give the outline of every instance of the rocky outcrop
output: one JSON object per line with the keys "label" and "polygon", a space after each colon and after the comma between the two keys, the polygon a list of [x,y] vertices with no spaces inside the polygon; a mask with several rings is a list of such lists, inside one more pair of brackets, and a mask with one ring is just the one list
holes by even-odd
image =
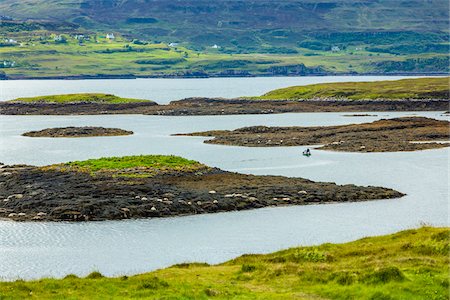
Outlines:
{"label": "rocky outcrop", "polygon": [[447,111],[450,103],[449,99],[411,100],[346,100],[328,99],[306,100],[261,100],[239,99],[205,98],[190,98],[172,102],[166,105],[159,105],[153,102],[112,104],[104,103],[34,103],[0,102],[0,115],[78,115],[101,114],[140,114],[177,116],[188,115],[222,115],[245,114],[262,114],[308,112],[356,112],[379,111]]}
{"label": "rocky outcrop", "polygon": [[204,143],[257,147],[295,146],[314,145],[321,145],[317,149],[354,152],[377,152],[410,151],[445,147],[450,146],[450,133],[449,128],[450,122],[422,117],[403,117],[405,118],[383,119],[371,123],[336,126],[306,127],[272,127],[258,126],[242,128],[231,131],[211,131],[180,135],[215,137],[206,141]]}
{"label": "rocky outcrop", "polygon": [[113,176],[107,173],[96,173],[70,170],[70,168],[50,168],[20,165],[8,166],[1,165],[0,170],[0,218],[21,221],[91,221],[162,217],[221,212],[252,209],[271,206],[318,204],[325,203],[363,201],[401,197],[403,194],[393,190],[379,187],[363,187],[352,185],[338,185],[331,183],[321,183],[299,178],[290,178],[278,176],[256,176],[228,172],[213,168],[204,167],[189,171],[177,171],[165,172],[149,177],[142,176],[138,167],[135,172],[127,176]]}
{"label": "rocky outcrop", "polygon": [[56,138],[61,137],[85,137],[108,136],[115,136],[132,135],[134,132],[116,128],[90,127],[64,127],[62,128],[50,128],[37,131],[32,131],[24,133],[23,136],[32,137],[52,137]]}

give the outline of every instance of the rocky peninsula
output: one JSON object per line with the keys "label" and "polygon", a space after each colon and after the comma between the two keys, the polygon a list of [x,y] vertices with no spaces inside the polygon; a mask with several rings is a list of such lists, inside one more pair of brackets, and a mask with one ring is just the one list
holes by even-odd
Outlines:
{"label": "rocky peninsula", "polygon": [[175,116],[192,115],[268,114],[277,113],[312,112],[352,112],[385,111],[447,111],[450,103],[448,91],[448,78],[425,78],[394,81],[337,83],[310,85],[276,90],[258,97],[243,97],[235,99],[211,98],[189,98],[171,102],[166,105],[159,105],[153,101],[123,98],[107,94],[80,94],[45,96],[17,99],[0,103],[0,114],[5,115],[78,115],[101,114],[138,114]]}
{"label": "rocky peninsula", "polygon": [[88,137],[111,136],[117,136],[132,135],[134,131],[122,130],[124,129],[115,128],[93,127],[86,126],[84,127],[69,127],[53,128],[49,128],[37,131],[32,131],[22,134],[23,136],[32,137],[50,137],[54,138],[67,137]]}
{"label": "rocky peninsula", "polygon": [[113,157],[57,164],[43,167],[23,165],[0,166],[0,217],[20,221],[91,221],[162,217],[233,211],[275,206],[347,202],[397,198],[404,195],[394,190],[380,187],[366,187],[351,185],[337,185],[333,183],[321,183],[299,178],[290,178],[279,176],[256,176],[229,172],[207,166],[197,162],[174,156],[147,155],[143,156]]}
{"label": "rocky peninsula", "polygon": [[184,100],[173,101],[166,105],[159,105],[154,102],[116,103],[96,103],[90,102],[68,103],[46,103],[34,102],[26,103],[18,101],[12,102],[0,102],[0,115],[83,115],[126,114],[160,115],[173,116],[216,115],[263,114],[313,112],[335,112],[400,111],[444,111],[448,109],[450,101],[446,99],[412,100],[408,99],[396,100],[377,99],[373,100],[345,100],[331,98],[327,99],[295,100],[266,100],[240,99],[205,98],[189,98]]}
{"label": "rocky peninsula", "polygon": [[205,143],[254,147],[270,147],[291,146],[322,145],[316,149],[352,152],[380,152],[411,151],[446,147],[450,146],[450,122],[422,117],[402,117],[404,118],[384,119],[370,123],[335,126],[303,127],[276,127],[256,126],[242,128],[230,131],[226,130],[210,131],[179,135],[214,137],[213,139],[206,140]]}

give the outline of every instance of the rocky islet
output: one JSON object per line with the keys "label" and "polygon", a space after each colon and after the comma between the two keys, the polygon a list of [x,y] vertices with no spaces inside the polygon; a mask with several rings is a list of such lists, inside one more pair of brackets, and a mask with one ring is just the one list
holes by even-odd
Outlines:
{"label": "rocky islet", "polygon": [[91,169],[63,164],[41,167],[22,165],[0,166],[0,217],[18,221],[93,221],[164,217],[233,211],[259,208],[271,206],[299,205],[348,202],[398,198],[404,194],[391,189],[379,187],[367,187],[315,182],[306,179],[277,176],[262,176],[248,175],[224,171],[197,163],[181,167],[177,166],[160,168],[138,166],[122,169]]}

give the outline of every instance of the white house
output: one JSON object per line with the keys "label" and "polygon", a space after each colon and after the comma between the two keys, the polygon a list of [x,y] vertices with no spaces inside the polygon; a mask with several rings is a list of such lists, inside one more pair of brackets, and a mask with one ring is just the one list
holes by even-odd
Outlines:
{"label": "white house", "polygon": [[115,37],[113,33],[109,34],[107,34],[106,37],[106,39],[112,40],[116,38]]}
{"label": "white house", "polygon": [[63,41],[64,39],[62,35],[58,35],[54,37],[54,41],[59,42]]}
{"label": "white house", "polygon": [[337,46],[332,46],[331,51],[334,52],[338,52],[342,50]]}
{"label": "white house", "polygon": [[168,46],[171,47],[176,47],[180,44],[179,43],[173,42],[171,43],[169,43]]}
{"label": "white house", "polygon": [[5,61],[7,60],[3,61],[3,64],[4,68],[11,68],[15,66],[16,62],[14,61]]}
{"label": "white house", "polygon": [[217,49],[222,48],[216,44],[215,44],[210,48]]}

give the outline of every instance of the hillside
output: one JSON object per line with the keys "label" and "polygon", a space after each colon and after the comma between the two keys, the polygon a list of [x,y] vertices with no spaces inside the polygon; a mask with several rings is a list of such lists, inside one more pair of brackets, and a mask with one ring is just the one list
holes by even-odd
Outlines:
{"label": "hillside", "polygon": [[[0,53],[4,63],[0,65],[0,78],[56,78],[72,76],[168,77],[249,76],[269,76],[343,74],[421,74],[448,73],[449,33],[449,5],[447,0],[411,1],[381,0],[374,1],[326,0],[286,0],[280,1],[256,0],[179,0],[175,1],[157,0],[119,0],[97,1],[75,0],[2,0],[0,4]],[[114,32],[114,39],[105,38]]]}
{"label": "hillside", "polygon": [[149,273],[129,277],[107,278],[95,271],[83,279],[71,274],[60,280],[50,279],[27,282],[21,280],[0,283],[0,295],[8,299],[22,299],[30,297],[41,299],[110,299],[114,298],[129,299],[143,298],[150,299],[328,299],[448,299],[449,277],[449,232],[448,228],[422,228],[415,230],[408,230],[391,235],[366,238],[346,244],[324,244],[320,246],[293,248],[266,255],[246,255],[219,265],[210,265],[198,263],[182,264]]}
{"label": "hillside", "polygon": [[329,83],[289,87],[271,91],[259,97],[254,97],[254,99],[271,100],[281,99],[286,100],[311,99],[323,99],[332,98],[337,99],[342,98],[354,100],[371,99],[389,99],[393,100],[400,99],[446,99],[450,98],[449,90],[450,86],[449,77],[442,77],[438,78],[430,78],[408,79],[389,81],[363,82],[353,82]]}
{"label": "hillside", "polygon": [[448,0],[414,1],[379,0],[375,1],[327,0],[285,0],[281,1],[259,0],[236,1],[232,0],[189,0],[179,1],[154,0],[148,1],[128,0],[89,1],[77,0],[26,0],[22,1],[4,0],[0,5],[0,10],[3,14],[20,19],[39,19],[72,23],[79,27],[91,30],[112,30],[131,35],[176,42],[186,42],[199,46],[210,46],[216,44],[226,47],[248,49],[264,48],[268,51],[276,51],[270,47],[295,46],[301,41],[309,43],[311,47],[323,47],[342,42],[357,42],[381,44],[380,37],[389,44],[393,42],[400,44],[413,41],[428,43],[434,43],[440,37],[423,33],[448,31]]}

